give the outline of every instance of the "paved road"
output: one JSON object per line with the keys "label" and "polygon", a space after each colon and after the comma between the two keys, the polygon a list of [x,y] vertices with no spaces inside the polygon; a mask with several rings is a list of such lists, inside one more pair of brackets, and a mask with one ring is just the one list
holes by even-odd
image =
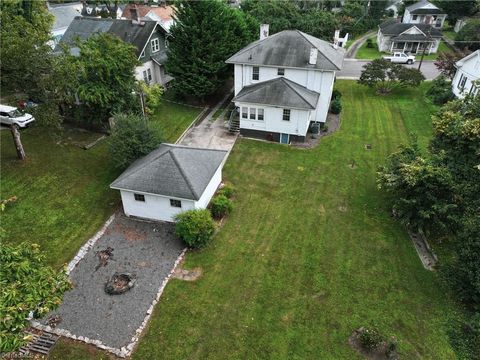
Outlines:
{"label": "paved road", "polygon": [[[367,64],[370,61],[366,60],[345,59],[343,69],[337,73],[337,79],[358,79],[361,73],[363,65]],[[437,77],[440,73],[435,66],[433,61],[424,61],[421,66],[421,70],[427,80],[431,80]],[[418,63],[411,65],[405,65],[405,66],[414,68],[418,68]]]}

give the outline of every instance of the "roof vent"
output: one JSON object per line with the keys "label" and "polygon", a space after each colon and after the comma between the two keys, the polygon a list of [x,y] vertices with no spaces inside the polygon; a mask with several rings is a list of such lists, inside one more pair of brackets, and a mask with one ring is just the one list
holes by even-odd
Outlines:
{"label": "roof vent", "polygon": [[261,40],[269,36],[269,24],[261,24],[260,27],[260,40]]}
{"label": "roof vent", "polygon": [[310,51],[309,64],[314,65],[318,62],[317,61],[318,49],[312,47]]}

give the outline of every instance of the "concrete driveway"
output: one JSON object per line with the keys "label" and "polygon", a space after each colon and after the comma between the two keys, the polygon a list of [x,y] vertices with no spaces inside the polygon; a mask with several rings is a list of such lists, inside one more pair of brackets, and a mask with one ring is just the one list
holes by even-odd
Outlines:
{"label": "concrete driveway", "polygon": [[[52,332],[93,344],[122,356],[128,355],[146,323],[155,303],[184,248],[184,244],[174,235],[174,224],[166,223],[137,221],[118,214],[94,245],[78,263],[70,274],[74,288],[66,293],[60,307],[39,322],[45,326],[55,317],[60,320]],[[105,291],[105,284],[115,272],[126,272],[134,275],[136,280],[134,287],[125,293],[118,295],[108,295]],[[99,252],[108,248],[112,248],[113,257],[102,264],[99,259]]]}
{"label": "concrete driveway", "polygon": [[[345,59],[343,69],[337,73],[337,79],[359,79],[364,65],[370,62],[370,60]],[[421,68],[423,74],[427,80],[432,80],[441,74],[440,73],[434,64],[434,61],[430,60],[426,61],[423,61]],[[404,66],[413,68],[418,69],[418,61],[414,64],[410,65],[404,65]]]}

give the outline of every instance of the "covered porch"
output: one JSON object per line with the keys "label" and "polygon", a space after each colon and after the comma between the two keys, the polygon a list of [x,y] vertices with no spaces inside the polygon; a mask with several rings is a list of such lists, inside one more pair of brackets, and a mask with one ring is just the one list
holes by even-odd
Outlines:
{"label": "covered porch", "polygon": [[434,46],[434,42],[429,41],[407,40],[398,40],[392,39],[390,51],[391,53],[396,52],[402,52],[415,54],[419,53],[420,54],[425,50],[425,54],[430,54]]}

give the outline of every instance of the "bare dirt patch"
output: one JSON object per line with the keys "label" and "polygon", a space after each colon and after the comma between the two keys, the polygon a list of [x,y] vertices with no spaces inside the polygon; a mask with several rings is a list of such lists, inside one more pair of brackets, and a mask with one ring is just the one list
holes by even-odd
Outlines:
{"label": "bare dirt patch", "polygon": [[180,268],[180,266],[178,266],[175,270],[172,276],[175,278],[186,281],[194,281],[198,279],[202,274],[203,272],[201,268],[196,268],[189,270]]}

